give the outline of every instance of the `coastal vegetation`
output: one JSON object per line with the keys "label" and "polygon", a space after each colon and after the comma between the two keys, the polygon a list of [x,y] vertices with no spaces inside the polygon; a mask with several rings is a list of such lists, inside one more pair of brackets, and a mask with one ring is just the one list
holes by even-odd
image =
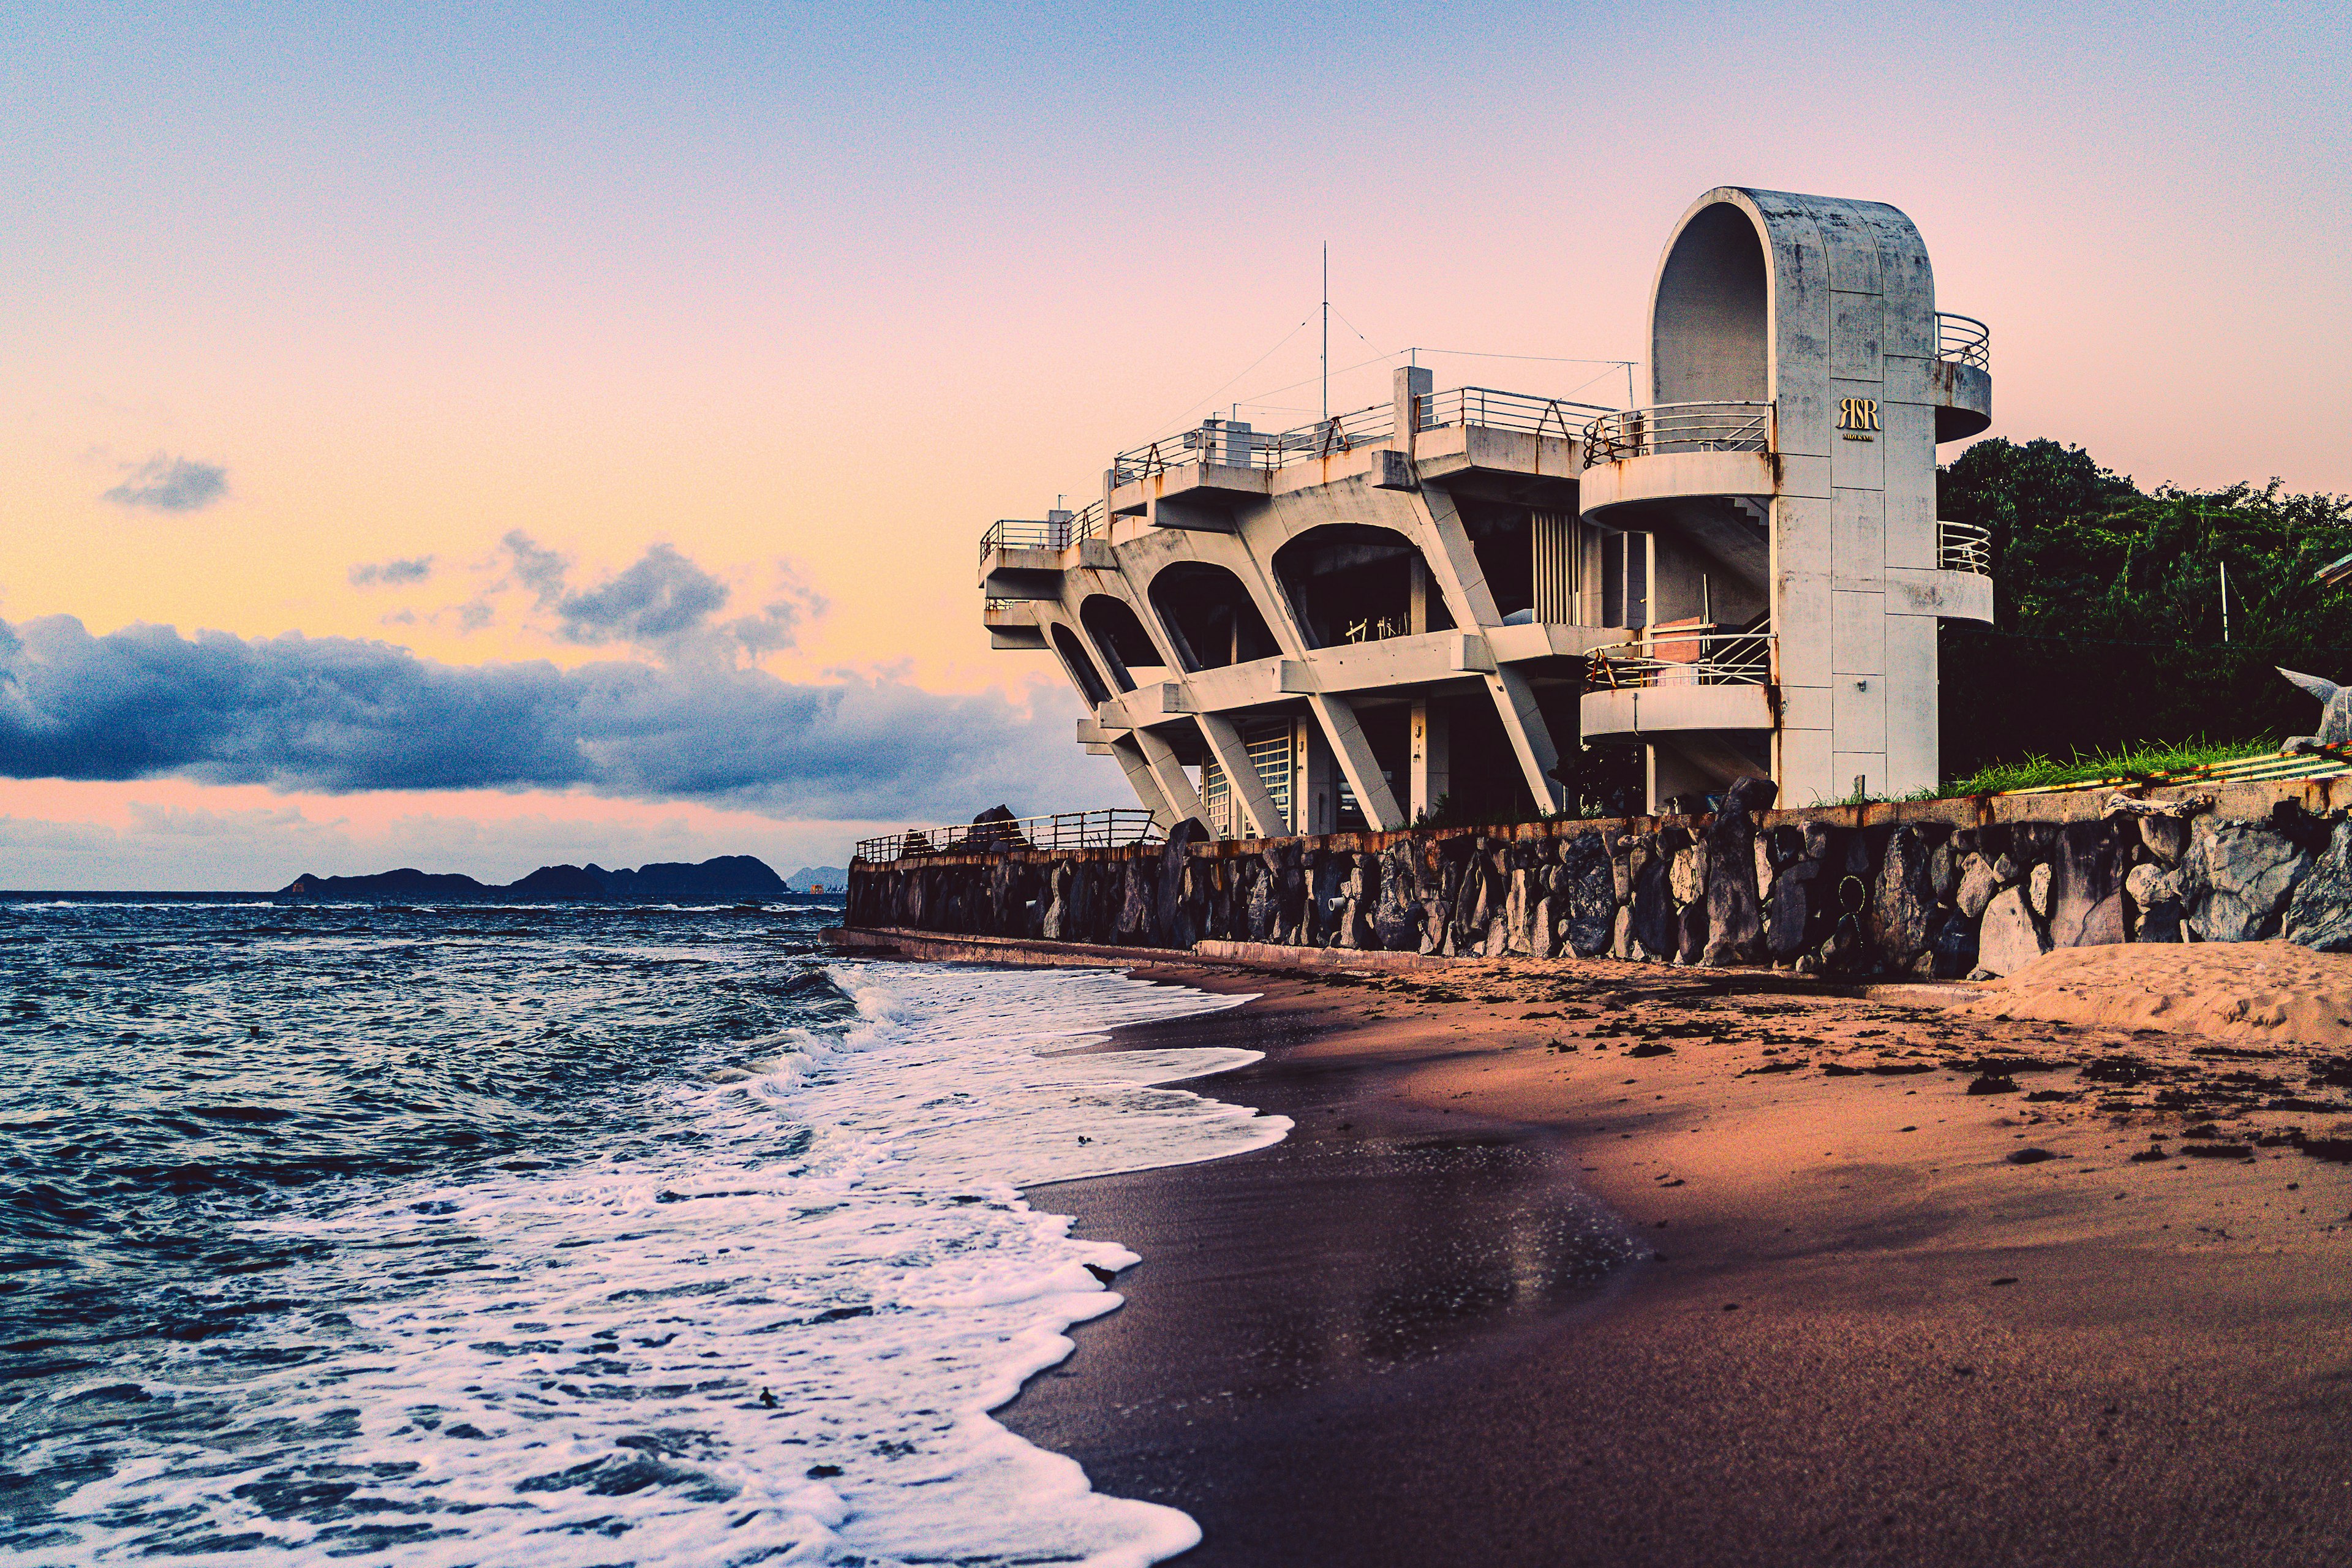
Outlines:
{"label": "coastal vegetation", "polygon": [[2179,744],[2158,743],[2075,753],[2063,759],[2032,753],[2018,760],[1990,763],[1969,774],[1948,781],[1937,793],[1943,796],[2000,793],[2112,780],[2140,781],[2217,763],[2272,753],[2279,748],[2275,737],[2215,743],[2200,737]]}
{"label": "coastal vegetation", "polygon": [[2084,449],[2045,439],[2019,444],[1998,438],[1977,443],[1938,472],[1939,517],[1984,526],[1990,531],[1997,617],[1991,628],[1947,624],[1940,639],[1942,761],[1951,789],[2065,782],[2114,771],[2153,771],[2250,754],[2315,726],[2314,700],[2278,677],[2280,664],[2332,679],[2352,676],[2352,584],[2323,583],[2323,572],[2352,552],[2352,498],[2287,492],[2279,481],[2198,492],[2167,485],[2147,492],[2102,466]]}

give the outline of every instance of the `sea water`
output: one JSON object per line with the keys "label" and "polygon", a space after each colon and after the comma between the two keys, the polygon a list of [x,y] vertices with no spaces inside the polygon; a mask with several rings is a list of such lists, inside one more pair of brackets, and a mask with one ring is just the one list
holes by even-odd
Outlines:
{"label": "sea water", "polygon": [[1254,1060],[1245,1050],[1075,1051],[1111,1026],[1229,1006],[1234,1002],[1108,973],[826,963],[815,935],[838,911],[13,901],[0,917],[0,1558],[34,1563],[375,1562],[431,1564],[1150,1563],[1193,1543],[1195,1526],[1174,1510],[1094,1494],[1076,1464],[1015,1438],[987,1414],[1070,1349],[1064,1330],[1119,1304],[1106,1281],[1135,1258],[1023,1201],[1026,1184],[1215,1158],[1275,1142],[1288,1123],[1166,1086]]}

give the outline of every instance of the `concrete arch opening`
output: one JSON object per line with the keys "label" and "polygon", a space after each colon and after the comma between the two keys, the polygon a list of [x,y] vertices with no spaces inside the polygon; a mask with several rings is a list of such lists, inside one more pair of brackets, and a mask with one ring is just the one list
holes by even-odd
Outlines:
{"label": "concrete arch opening", "polygon": [[1654,299],[1652,317],[1654,398],[1660,404],[1769,400],[1769,291],[1767,257],[1757,226],[1746,211],[1727,202],[1717,202],[1693,216],[1677,234],[1662,266]]}
{"label": "concrete arch opening", "polygon": [[1080,604],[1079,619],[1101,655],[1104,665],[1122,691],[1134,689],[1137,683],[1130,672],[1134,668],[1163,668],[1163,658],[1133,610],[1124,599],[1098,593],[1088,596]]}
{"label": "concrete arch opening", "polygon": [[1276,656],[1280,649],[1242,579],[1227,569],[1205,563],[1181,562],[1170,564],[1153,577],[1148,588],[1149,599],[1189,671],[1204,670]]}
{"label": "concrete arch opening", "polygon": [[1406,536],[1391,529],[1358,524],[1328,524],[1306,531],[1284,544],[1274,555],[1275,573],[1311,647],[1334,647],[1452,627],[1440,595],[1431,591],[1425,561],[1417,546]]}
{"label": "concrete arch opening", "polygon": [[1051,639],[1070,677],[1085,694],[1090,706],[1097,706],[1110,699],[1111,694],[1092,659],[1076,636],[1066,624],[1056,622],[1051,628]]}

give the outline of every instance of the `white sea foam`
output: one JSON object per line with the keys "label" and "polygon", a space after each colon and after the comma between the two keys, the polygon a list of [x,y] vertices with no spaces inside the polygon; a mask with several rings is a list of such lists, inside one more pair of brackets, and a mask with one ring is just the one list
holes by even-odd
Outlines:
{"label": "white sea foam", "polygon": [[675,1116],[655,1119],[660,1152],[559,1173],[504,1173],[456,1186],[389,1186],[370,1205],[303,1222],[335,1245],[320,1278],[288,1282],[313,1309],[284,1327],[285,1342],[324,1352],[277,1370],[223,1378],[196,1345],[144,1375],[148,1394],[217,1400],[225,1417],[207,1439],[117,1450],[118,1468],[73,1492],[58,1512],[79,1540],[26,1551],[26,1561],[67,1563],[201,1554],[209,1564],[360,1559],[433,1565],[919,1562],[1149,1564],[1193,1544],[1198,1530],[1175,1510],[1095,1494],[1074,1461],[1028,1446],[986,1414],[1071,1349],[1063,1331],[1120,1302],[1087,1266],[1115,1271],[1137,1260],[1117,1246],[1069,1238],[1066,1218],[1030,1208],[1016,1189],[1044,1181],[1206,1160],[1276,1142],[1289,1122],[1162,1086],[1255,1060],[1240,1049],[1073,1053],[1085,1036],[1109,1026],[1221,1008],[1236,1001],[1091,972],[844,965],[833,973],[858,1004],[859,1020],[839,1036],[795,1033],[757,1044],[751,1077],[668,1090]]}

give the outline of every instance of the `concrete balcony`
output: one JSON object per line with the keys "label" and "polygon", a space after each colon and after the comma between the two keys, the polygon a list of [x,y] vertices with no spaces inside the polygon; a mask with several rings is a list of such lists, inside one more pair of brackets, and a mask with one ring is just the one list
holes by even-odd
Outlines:
{"label": "concrete balcony", "polygon": [[1899,612],[1991,624],[1995,611],[1989,531],[1977,525],[1941,520],[1937,525],[1937,566],[1932,570],[1888,567],[1885,581],[1891,607],[1899,607]]}
{"label": "concrete balcony", "polygon": [[1990,424],[1990,331],[1985,324],[1971,318],[1946,312],[1937,312],[1937,353],[1929,369],[1929,395],[1936,407],[1936,438],[1938,444],[1966,438],[1982,432]]}
{"label": "concrete balcony", "polygon": [[984,531],[980,542],[979,582],[988,598],[1006,600],[1051,600],[1060,597],[1062,574],[1075,564],[1109,565],[1105,507],[1098,501],[1081,511],[1054,510],[1044,520],[999,520]]}
{"label": "concrete balcony", "polygon": [[990,597],[983,604],[983,624],[990,632],[992,649],[1042,649],[1047,646],[1045,634],[1038,616],[1035,600]]}
{"label": "concrete balcony", "polygon": [[1662,631],[1592,650],[1580,707],[1584,737],[1623,740],[1669,733],[1716,731],[1769,731],[1775,726],[1772,681],[1777,644],[1769,628],[1740,631],[1696,626]]}
{"label": "concrete balcony", "polygon": [[1587,517],[1621,505],[1696,498],[1738,498],[1749,500],[1757,511],[1777,491],[1775,410],[1769,403],[1721,402],[1666,405],[1604,416],[1592,421],[1584,431],[1580,507]]}

